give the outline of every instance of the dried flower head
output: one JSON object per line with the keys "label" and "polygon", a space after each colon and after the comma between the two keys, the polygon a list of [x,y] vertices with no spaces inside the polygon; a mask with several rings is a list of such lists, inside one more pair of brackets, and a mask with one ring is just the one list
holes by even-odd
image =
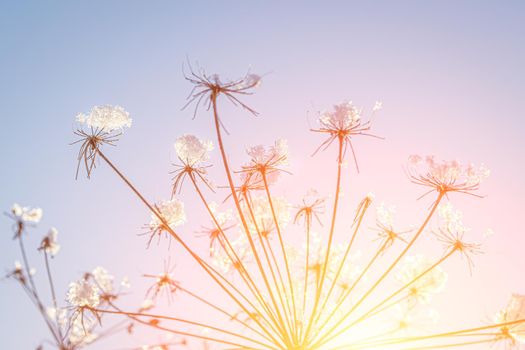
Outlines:
{"label": "dried flower head", "polygon": [[259,180],[264,183],[265,181],[269,184],[276,182],[279,173],[285,171],[281,167],[288,164],[288,146],[287,141],[283,139],[278,139],[273,146],[267,147],[260,145],[254,146],[247,149],[247,153],[250,157],[250,164],[243,166],[241,172],[245,172],[249,176],[254,178],[253,181],[257,181]]}
{"label": "dried flower head", "polygon": [[85,279],[74,282],[69,283],[69,289],[67,293],[67,300],[69,304],[75,307],[80,308],[94,308],[98,306],[100,302],[100,289],[94,284]]}
{"label": "dried flower head", "polygon": [[506,324],[501,326],[497,338],[499,340],[507,341],[511,347],[519,348],[519,346],[525,344],[525,323],[516,321],[525,320],[525,295],[513,294],[506,307],[497,314],[494,321],[498,324]]}
{"label": "dried flower head", "polygon": [[129,115],[129,113],[119,106],[102,105],[100,106],[94,106],[88,114],[79,113],[76,118],[78,122],[92,129],[101,130],[104,132],[109,133],[115,130],[119,130],[121,131],[125,128],[131,127],[132,121]]}
{"label": "dried flower head", "polygon": [[428,156],[424,158],[417,155],[413,155],[409,157],[408,172],[408,176],[413,183],[432,188],[420,197],[420,198],[433,191],[443,194],[450,192],[455,192],[464,193],[476,196],[473,192],[478,190],[481,182],[490,175],[490,171],[483,165],[476,167],[471,164],[465,167],[459,161],[437,161],[434,156]]}
{"label": "dried flower head", "polygon": [[131,127],[131,120],[128,113],[122,107],[116,106],[116,107],[105,105],[107,106],[94,106],[88,115],[81,114],[77,115],[76,120],[80,123],[80,127],[73,133],[80,138],[71,144],[81,144],[77,159],[76,179],[78,176],[79,170],[82,163],[84,164],[88,178],[90,178],[92,172],[96,165],[96,160],[100,154],[101,156],[100,147],[105,144],[114,146],[125,127]]}
{"label": "dried flower head", "polygon": [[208,75],[204,69],[200,68],[196,71],[189,65],[190,70],[189,75],[185,75],[185,79],[194,85],[194,86],[188,97],[188,101],[184,108],[196,101],[194,113],[195,118],[199,106],[202,102],[209,110],[219,95],[223,95],[235,105],[239,105],[254,115],[257,115],[257,112],[239,100],[238,95],[249,95],[253,94],[252,90],[261,85],[261,76],[248,72],[244,77],[231,81],[222,81],[220,77],[216,74]]}
{"label": "dried flower head", "polygon": [[184,208],[184,203],[176,199],[172,199],[167,201],[162,201],[156,204],[156,209],[157,213],[151,215],[151,220],[148,226],[151,236],[148,245],[156,234],[160,237],[162,233],[181,225],[186,221],[186,216]]}
{"label": "dried flower head", "polygon": [[15,219],[28,223],[37,223],[42,219],[43,212],[41,208],[22,207],[16,203],[11,207],[11,212]]}
{"label": "dried flower head", "polygon": [[294,219],[294,223],[296,223],[300,220],[303,220],[306,225],[311,226],[312,220],[314,217],[322,227],[322,223],[319,216],[324,213],[324,205],[325,199],[319,197],[317,191],[313,190],[309,190],[302,200],[302,204],[297,207],[297,211]]}
{"label": "dried flower head", "polygon": [[193,135],[183,135],[177,139],[174,145],[177,155],[182,164],[173,164],[177,168],[170,174],[174,174],[173,181],[172,196],[173,196],[180,191],[187,175],[194,183],[198,177],[201,180],[213,191],[213,189],[206,177],[208,167],[201,164],[209,159],[209,152],[214,149],[211,141],[204,141]]}
{"label": "dried flower head", "polygon": [[39,249],[44,251],[48,254],[52,256],[54,256],[58,253],[60,249],[60,245],[57,243],[58,231],[56,228],[52,227],[48,232],[46,236],[42,239]]}
{"label": "dried flower head", "polygon": [[[321,112],[318,120],[320,125],[318,129],[311,129],[311,131],[328,134],[328,139],[323,142],[316,150],[314,154],[321,150],[327,149],[335,140],[339,141],[341,151],[338,157],[338,162],[342,163],[348,147],[351,149],[358,172],[359,170],[356,156],[351,139],[355,136],[360,135],[381,138],[369,133],[371,126],[371,120],[362,122],[363,110],[358,108],[350,101],[346,101],[334,106],[332,111],[328,112]],[[377,103],[372,112],[379,110]]]}
{"label": "dried flower head", "polygon": [[415,301],[420,301],[426,303],[430,300],[431,296],[442,291],[447,280],[447,275],[439,266],[431,267],[435,264],[427,258],[421,255],[415,255],[417,256],[406,257],[396,276],[397,280],[404,285],[410,284],[408,291],[410,298]]}

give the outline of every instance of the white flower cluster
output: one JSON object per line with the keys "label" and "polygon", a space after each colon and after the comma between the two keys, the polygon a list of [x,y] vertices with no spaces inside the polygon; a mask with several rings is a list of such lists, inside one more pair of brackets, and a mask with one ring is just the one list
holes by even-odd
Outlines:
{"label": "white flower cluster", "polygon": [[41,219],[43,214],[43,212],[41,208],[22,207],[18,204],[16,203],[12,205],[11,212],[15,217],[15,218],[23,221],[26,222],[38,223]]}
{"label": "white flower cluster", "polygon": [[409,163],[412,169],[416,168],[425,163],[427,167],[427,174],[439,182],[445,184],[453,184],[457,182],[467,185],[477,185],[490,175],[490,170],[483,165],[483,164],[478,167],[471,164],[465,167],[460,162],[455,160],[449,161],[437,161],[434,156],[428,156],[424,157],[417,155],[411,155],[409,158]]}
{"label": "white flower cluster", "polygon": [[47,234],[42,240],[40,247],[40,249],[45,251],[46,253],[52,255],[50,256],[55,256],[59,251],[60,250],[60,246],[57,242],[58,231],[56,228],[52,227],[48,232]]}
{"label": "white flower cluster", "polygon": [[262,145],[253,146],[247,149],[247,154],[251,157],[251,161],[255,164],[271,164],[272,166],[285,165],[288,163],[288,144],[286,139],[280,139],[275,142],[273,146],[266,147]]}
{"label": "white flower cluster", "polygon": [[80,280],[75,282],[70,283],[66,298],[69,304],[76,307],[89,307],[93,308],[98,306],[100,302],[100,289],[93,283],[85,279]]}
{"label": "white flower cluster", "polygon": [[[499,312],[496,316],[495,322],[499,324],[500,323],[507,323],[521,320],[525,319],[525,295],[513,294],[506,308]],[[510,326],[509,333],[512,338],[520,343],[525,344],[525,323],[520,323],[515,325]]]}
{"label": "white flower cluster", "polygon": [[329,129],[335,128],[344,130],[350,128],[361,120],[362,116],[362,110],[357,108],[351,101],[349,101],[334,105],[333,111],[321,113],[319,121],[322,127]]}
{"label": "white flower cluster", "polygon": [[96,286],[100,289],[105,293],[111,293],[113,290],[113,286],[114,276],[108,273],[108,271],[104,268],[100,266],[98,266],[91,273],[94,279]]}
{"label": "white flower cluster", "polygon": [[[186,216],[184,208],[184,203],[176,199],[164,201],[157,203],[157,207],[161,215],[169,226],[173,228],[174,227],[182,225],[186,220]],[[149,225],[151,230],[157,230],[162,228],[163,224],[155,214],[151,214],[151,220]]]}
{"label": "white flower cluster", "polygon": [[77,121],[89,127],[102,130],[106,132],[110,132],[116,130],[121,130],[127,127],[131,127],[132,121],[129,115],[129,113],[119,106],[103,105],[98,106],[94,106],[87,115],[82,113],[78,114],[76,118]]}
{"label": "white flower cluster", "polygon": [[418,278],[415,282],[410,285],[409,289],[410,296],[424,303],[429,302],[432,294],[436,294],[443,290],[444,287],[448,278],[447,274],[438,266],[425,273],[422,277],[417,278],[423,273],[430,268],[434,264],[431,260],[421,255],[415,255],[417,256],[406,257],[403,263],[400,267],[395,277],[400,282],[404,285],[411,283],[414,279]]}
{"label": "white flower cluster", "polygon": [[[257,227],[264,236],[270,233],[275,229],[275,223],[270,205],[266,196],[254,196],[251,201],[251,209],[257,223]],[[282,229],[289,223],[291,217],[290,210],[290,205],[285,197],[280,196],[278,197],[272,197],[272,201],[277,221],[277,222]],[[251,217],[249,209],[243,201],[243,210],[245,217]],[[251,219],[249,222],[250,230],[256,233],[256,228]]]}
{"label": "white flower cluster", "polygon": [[209,152],[213,150],[213,145],[211,141],[205,141],[200,139],[193,135],[183,135],[177,139],[174,145],[177,155],[183,162],[191,166],[195,166],[197,164],[209,160]]}

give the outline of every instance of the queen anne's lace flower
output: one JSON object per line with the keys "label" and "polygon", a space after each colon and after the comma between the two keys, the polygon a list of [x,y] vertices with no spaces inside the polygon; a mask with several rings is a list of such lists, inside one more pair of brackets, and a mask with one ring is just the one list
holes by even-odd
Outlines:
{"label": "queen anne's lace flower", "polygon": [[67,300],[72,306],[79,307],[89,307],[93,308],[97,306],[100,302],[100,289],[95,285],[84,279],[70,283],[68,292],[67,293]]}
{"label": "queen anne's lace flower", "polygon": [[177,139],[174,145],[177,155],[184,163],[194,167],[198,163],[206,161],[209,159],[209,152],[213,150],[213,145],[211,141],[205,141],[200,139],[193,135],[183,135]]}
{"label": "queen anne's lace flower", "polygon": [[37,223],[41,220],[43,213],[42,209],[40,208],[22,207],[16,203],[12,206],[11,212],[15,217],[16,218],[25,222],[28,222]]}
{"label": "queen anne's lace flower", "polygon": [[56,228],[52,227],[48,232],[46,236],[43,239],[39,248],[52,256],[54,256],[58,253],[60,249],[60,245],[57,242],[58,231]]}
{"label": "queen anne's lace flower", "polygon": [[[164,219],[168,226],[172,228],[183,224],[186,220],[186,216],[184,208],[184,203],[176,199],[166,201],[162,201],[156,205],[161,215]],[[153,231],[158,230],[163,228],[163,224],[156,215],[152,214],[150,224],[150,229]]]}
{"label": "queen anne's lace flower", "polygon": [[[525,295],[513,294],[506,308],[499,312],[496,316],[495,321],[497,324],[504,323],[509,323],[525,319]],[[517,324],[506,326],[504,326],[502,330],[504,335],[511,338],[513,341],[517,341],[525,345],[525,323],[517,323]]]}
{"label": "queen anne's lace flower", "polygon": [[[446,273],[438,266],[435,267],[426,273],[424,272],[434,264],[429,259],[421,255],[414,256],[405,258],[404,262],[400,267],[398,272],[396,275],[396,279],[404,285],[411,283],[414,279],[418,279],[408,287],[409,295],[414,298],[425,303],[429,301],[432,295],[440,292],[444,287],[448,277]],[[418,278],[422,273],[425,273],[423,276]]]}
{"label": "queen anne's lace flower", "polygon": [[108,293],[112,292],[113,288],[113,284],[114,276],[108,273],[108,271],[104,268],[100,266],[98,266],[91,273],[96,283],[96,286],[101,289],[104,293]]}
{"label": "queen anne's lace flower", "polygon": [[362,111],[355,106],[351,101],[346,101],[334,106],[333,111],[328,112],[324,112],[320,115],[319,122],[322,128],[325,128],[331,130],[346,130],[350,128],[361,120],[362,116]]}
{"label": "queen anne's lace flower", "polygon": [[266,164],[274,166],[285,165],[288,163],[288,145],[287,140],[283,139],[278,139],[274,145],[267,147],[260,145],[254,146],[247,149],[247,153],[251,158],[252,163],[257,164]]}
{"label": "queen anne's lace flower", "polygon": [[378,223],[386,227],[392,227],[394,222],[395,209],[396,208],[392,206],[388,207],[383,203],[382,203],[377,207],[376,211],[376,215]]}
{"label": "queen anne's lace flower", "polygon": [[129,117],[129,113],[119,106],[103,105],[99,106],[94,106],[87,115],[82,113],[78,114],[76,118],[78,122],[82,123],[89,127],[102,130],[106,132],[110,132],[114,130],[121,130],[126,127],[130,128],[133,120]]}
{"label": "queen anne's lace flower", "polygon": [[427,156],[424,158],[418,155],[411,155],[409,158],[408,172],[411,179],[416,184],[432,187],[443,193],[450,191],[469,193],[477,189],[482,181],[490,175],[490,170],[483,165],[477,167],[471,164],[465,167],[460,162],[455,160],[449,161],[437,161],[434,156]]}
{"label": "queen anne's lace flower", "polygon": [[[270,205],[267,198],[264,196],[254,196],[250,202],[252,212],[257,224],[256,228],[251,219],[249,225],[251,230],[255,233],[257,228],[260,232],[264,236],[269,235],[275,228],[275,222]],[[290,211],[290,203],[283,197],[272,197],[272,202],[278,224],[282,228],[288,224],[291,216]],[[245,217],[251,217],[250,208],[243,202],[243,209]]]}

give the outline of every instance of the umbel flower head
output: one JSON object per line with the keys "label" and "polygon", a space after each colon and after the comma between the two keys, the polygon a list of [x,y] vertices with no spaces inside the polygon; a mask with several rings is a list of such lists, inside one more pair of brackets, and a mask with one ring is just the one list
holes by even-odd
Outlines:
{"label": "umbel flower head", "polygon": [[57,243],[58,231],[57,229],[53,227],[48,232],[46,236],[42,239],[41,244],[39,249],[44,251],[48,254],[52,256],[56,255],[60,249],[60,245]]}
{"label": "umbel flower head", "polygon": [[525,295],[513,294],[510,299],[506,307],[497,314],[494,321],[498,324],[503,324],[510,323],[509,325],[505,325],[500,328],[500,334],[498,335],[498,339],[508,342],[509,346],[518,348],[521,344],[525,344],[525,323],[514,323],[517,321],[525,319]]}
{"label": "umbel flower head", "polygon": [[16,203],[14,203],[9,214],[5,214],[15,221],[13,227],[14,235],[13,239],[20,238],[26,227],[28,225],[36,224],[41,220],[43,213],[42,209],[40,208],[23,207]]}
{"label": "umbel flower head", "polygon": [[76,177],[78,177],[79,168],[83,162],[89,179],[93,170],[96,166],[96,159],[101,154],[100,147],[105,144],[113,146],[124,129],[131,127],[132,121],[128,113],[122,107],[118,106],[102,105],[104,106],[94,106],[87,115],[81,113],[77,115],[76,120],[81,126],[73,133],[81,138],[71,144],[81,144],[77,159],[78,161],[77,166]]}
{"label": "umbel flower head", "polygon": [[238,96],[253,94],[252,90],[261,85],[261,76],[248,72],[244,77],[234,80],[222,81],[218,74],[208,74],[200,66],[196,72],[189,64],[190,73],[184,76],[186,80],[193,84],[193,88],[188,97],[188,101],[184,108],[196,101],[194,113],[195,118],[199,106],[202,102],[209,110],[215,102],[218,96],[223,95],[235,105],[239,105],[254,115],[257,115],[257,112],[239,100]]}
{"label": "umbel flower head", "polygon": [[80,308],[94,308],[98,306],[100,302],[100,289],[93,283],[85,279],[80,280],[75,282],[71,282],[67,294],[67,300],[69,304],[75,307]]}
{"label": "umbel flower head", "polygon": [[476,196],[473,192],[477,191],[481,182],[490,175],[490,171],[483,165],[477,167],[472,164],[464,166],[458,161],[440,161],[436,160],[434,156],[428,156],[424,157],[417,155],[413,155],[409,157],[408,172],[408,176],[413,183],[432,188],[420,197],[420,198],[433,191],[443,194],[454,192],[464,193]]}
{"label": "umbel flower head", "polygon": [[[334,141],[338,140],[340,150],[337,161],[341,164],[348,147],[351,149],[357,170],[359,170],[357,159],[352,142],[352,138],[358,135],[368,136],[377,138],[381,138],[369,133],[371,126],[371,119],[367,121],[363,121],[363,110],[358,108],[350,101],[346,101],[334,106],[332,111],[325,112],[321,112],[318,121],[320,125],[318,129],[311,129],[311,131],[327,134],[328,138],[317,148],[314,154],[321,150],[327,149]],[[377,101],[372,111],[372,117],[374,113],[382,108],[382,104]]]}
{"label": "umbel flower head", "polygon": [[241,172],[246,173],[246,176],[251,178],[252,181],[265,183],[265,181],[269,184],[275,183],[280,172],[285,171],[281,168],[288,164],[288,145],[287,141],[283,139],[278,139],[273,146],[266,147],[262,145],[253,146],[247,149],[247,153],[250,157],[250,161],[248,165],[243,166]]}
{"label": "umbel flower head", "polygon": [[213,145],[211,141],[204,141],[193,135],[187,135],[182,136],[177,139],[174,145],[178,159],[183,164],[174,164],[176,170],[170,173],[174,174],[173,181],[172,196],[180,192],[186,176],[189,176],[193,183],[198,178],[204,182],[209,188],[213,190],[210,183],[206,178],[207,170],[208,166],[201,164],[209,160],[209,154],[213,149]]}
{"label": "umbel flower head", "polygon": [[156,234],[158,235],[160,240],[160,236],[164,231],[167,235],[168,231],[173,229],[178,226],[182,225],[186,220],[186,216],[184,208],[184,203],[176,199],[172,199],[167,201],[162,201],[156,204],[156,213],[151,213],[151,220],[148,226],[151,235],[148,244],[149,245]]}

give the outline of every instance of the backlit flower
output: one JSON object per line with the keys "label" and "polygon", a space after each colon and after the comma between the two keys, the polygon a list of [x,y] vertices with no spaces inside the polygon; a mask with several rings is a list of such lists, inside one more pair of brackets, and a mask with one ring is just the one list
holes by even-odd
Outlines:
{"label": "backlit flower", "polygon": [[[521,320],[525,320],[525,295],[513,294],[507,306],[496,315],[495,321],[497,324],[510,323]],[[500,334],[497,338],[509,340],[512,345],[525,344],[525,322],[520,322],[515,324],[505,325],[500,328]]]}
{"label": "backlit flower", "polygon": [[352,137],[359,135],[368,136],[380,138],[369,133],[371,126],[371,121],[362,122],[363,110],[356,107],[351,101],[345,102],[333,106],[333,111],[325,112],[321,112],[318,120],[320,125],[318,129],[311,129],[312,131],[320,133],[328,134],[328,139],[321,144],[313,154],[317,153],[319,150],[328,148],[334,141],[338,140],[341,148],[341,153],[338,157],[338,162],[342,164],[344,155],[349,147],[352,151],[355,163],[358,171],[359,169],[357,162],[356,155],[353,148]]}
{"label": "backlit flower", "polygon": [[15,218],[24,222],[37,223],[41,220],[43,213],[42,208],[22,207],[16,203],[12,207],[11,212]]}
{"label": "backlit flower", "polygon": [[429,259],[421,255],[414,256],[405,258],[396,275],[396,279],[404,285],[410,284],[408,288],[409,296],[415,300],[421,301],[425,303],[429,301],[432,295],[440,292],[444,287],[447,280],[447,275],[438,265],[428,271],[427,270],[434,264]]}
{"label": "backlit flower", "polygon": [[182,162],[190,166],[194,166],[198,163],[204,162],[209,160],[209,152],[213,149],[213,145],[211,141],[205,141],[200,139],[193,135],[183,135],[177,139],[174,145],[177,155]]}
{"label": "backlit flower", "polygon": [[42,239],[39,250],[44,250],[44,251],[52,256],[55,256],[58,252],[60,250],[60,246],[57,242],[58,231],[56,228],[52,227],[48,232],[46,236]]}
{"label": "backlit flower", "polygon": [[73,306],[81,308],[87,307],[89,308],[93,308],[99,305],[100,301],[100,295],[99,297],[100,289],[96,285],[84,279],[78,281],[70,283],[68,292],[66,297],[68,302]]}
{"label": "backlit flower", "polygon": [[[166,201],[162,201],[156,204],[156,207],[158,215],[154,214],[151,214],[151,220],[149,224],[149,230],[151,231],[151,235],[150,242],[154,235],[160,235],[163,231],[167,231],[183,224],[186,220],[186,216],[184,208],[184,203],[176,199]],[[162,220],[158,217],[160,216]]]}
{"label": "backlit flower", "polygon": [[409,157],[408,168],[408,175],[412,183],[433,188],[421,197],[435,190],[443,195],[449,192],[457,192],[471,194],[478,189],[481,182],[490,175],[490,171],[483,165],[477,167],[473,165],[464,166],[459,162],[455,160],[451,161],[437,161],[434,156],[428,156],[424,158],[418,155],[413,155]]}
{"label": "backlit flower", "polygon": [[95,129],[102,130],[105,132],[111,132],[115,130],[119,130],[122,131],[125,127],[130,128],[133,120],[129,117],[129,113],[119,106],[103,105],[93,107],[88,114],[79,113],[76,118],[79,123],[84,124],[90,128]]}

